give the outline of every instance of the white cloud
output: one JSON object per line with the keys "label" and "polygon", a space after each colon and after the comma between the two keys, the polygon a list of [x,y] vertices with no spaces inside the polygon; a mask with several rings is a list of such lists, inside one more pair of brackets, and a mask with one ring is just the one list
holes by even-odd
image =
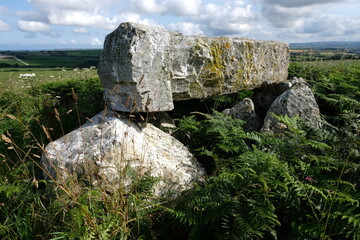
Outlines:
{"label": "white cloud", "polygon": [[50,8],[57,9],[71,10],[96,11],[102,8],[110,8],[115,5],[120,1],[112,0],[59,0],[27,0],[29,3],[37,7],[37,8],[50,9]]}
{"label": "white cloud", "polygon": [[260,32],[261,28],[259,23],[258,14],[252,11],[252,5],[246,4],[242,1],[230,1],[223,4],[224,5],[219,5],[211,3],[208,4],[203,7],[202,12],[195,20],[202,23],[207,26],[208,33],[212,35],[246,35],[252,31],[256,31]]}
{"label": "white cloud", "polygon": [[308,41],[326,41],[343,39],[357,41],[360,37],[360,19],[352,19],[337,15],[325,14],[305,19],[303,19],[302,23],[297,26],[282,29],[278,29],[278,34],[279,38],[283,39],[288,39],[291,41],[301,42],[305,40]]}
{"label": "white cloud", "polygon": [[172,23],[168,25],[168,28],[173,31],[178,31],[184,34],[189,35],[204,35],[204,33],[202,29],[201,28],[200,24],[196,24],[189,22],[178,22],[176,23]]}
{"label": "white cloud", "polygon": [[59,25],[80,26],[94,26],[103,24],[106,19],[106,18],[100,15],[96,14],[95,15],[90,12],[83,11],[69,10],[59,9],[57,10],[51,10],[48,14],[48,19],[50,24]]}
{"label": "white cloud", "polygon": [[321,16],[311,19],[306,20],[304,24],[303,28],[297,30],[297,32],[314,35],[320,37],[343,36],[355,34],[360,35],[360,19],[350,19],[337,15],[321,15]]}
{"label": "white cloud", "polygon": [[41,12],[37,11],[19,11],[15,13],[15,14],[23,20],[30,21],[36,21],[41,22],[48,23],[47,15]]}
{"label": "white cloud", "polygon": [[279,28],[297,27],[304,23],[306,19],[310,18],[317,13],[322,11],[331,4],[348,2],[350,0],[286,0],[262,0],[262,13],[263,17],[269,21],[274,27]]}
{"label": "white cloud", "polygon": [[112,7],[119,5],[119,1],[113,0],[107,0],[103,1],[95,0],[64,0],[60,1],[48,0],[27,0],[35,7],[35,11],[18,13],[18,16],[22,17],[23,20],[41,22],[45,24],[64,26],[71,26],[78,27],[73,30],[73,33],[86,33],[84,27],[93,27],[111,30],[115,29],[121,22],[129,21],[146,24],[152,24],[155,22],[145,18],[142,18],[139,14],[130,12],[125,12],[117,14],[111,14],[112,10]]}
{"label": "white cloud", "polygon": [[0,21],[0,31],[10,31],[11,30],[11,26],[5,22],[1,20]]}
{"label": "white cloud", "polygon": [[[346,40],[349,35],[354,39],[360,34],[360,21],[354,6],[360,7],[359,0],[180,0],[69,0],[26,0],[32,6],[32,10],[25,12],[13,12],[0,5],[0,14],[5,16],[0,21],[0,31],[8,31],[10,28],[9,24],[14,17],[21,18],[18,22],[18,29],[26,33],[28,37],[36,37],[38,33],[48,36],[57,37],[62,33],[62,26],[70,26],[72,38],[77,39],[77,44],[89,45],[91,37],[86,40],[81,40],[80,34],[99,34],[90,42],[97,46],[101,45],[98,38],[115,29],[123,22],[134,22],[149,25],[162,25],[171,30],[179,31],[187,35],[240,36],[264,39],[297,40],[313,37],[318,38],[334,38]],[[350,18],[349,8],[354,16]],[[68,45],[72,44],[67,38]]]}
{"label": "white cloud", "polygon": [[59,32],[52,29],[51,26],[45,23],[36,21],[29,21],[19,20],[17,24],[19,30],[27,33],[29,34],[25,36],[28,38],[34,38],[36,37],[36,33],[39,32],[47,36],[49,36],[55,38],[56,38],[60,36]]}
{"label": "white cloud", "polygon": [[98,39],[100,38],[92,38],[90,41],[90,45],[95,46],[99,46],[103,44],[103,42]]}
{"label": "white cloud", "polygon": [[267,0],[263,0],[264,4],[282,6],[282,7],[291,8],[295,8],[309,6],[316,5],[320,5],[339,2],[344,2],[344,0]]}
{"label": "white cloud", "polygon": [[74,39],[67,41],[63,40],[62,39],[61,44],[66,45],[75,45],[79,43]]}
{"label": "white cloud", "polygon": [[202,1],[200,0],[181,0],[183,1],[175,0],[168,0],[164,2],[167,10],[170,14],[174,14],[180,16],[195,15],[199,13]]}
{"label": "white cloud", "polygon": [[160,2],[156,0],[129,0],[132,6],[137,12],[151,14],[159,14],[168,15],[185,16],[194,15],[198,14],[200,9],[202,0],[181,0],[183,1],[175,0],[164,0]]}
{"label": "white cloud", "polygon": [[80,34],[88,34],[89,32],[90,31],[86,28],[82,27],[78,28],[76,28],[72,30],[73,33]]}
{"label": "white cloud", "polygon": [[294,27],[301,25],[304,19],[310,17],[312,14],[312,7],[292,8],[287,8],[277,5],[264,5],[262,8],[262,13],[265,18],[275,27],[279,28]]}
{"label": "white cloud", "polygon": [[133,6],[134,9],[138,12],[152,14],[157,14],[164,13],[166,10],[164,4],[160,4],[155,0],[131,0],[130,2]]}
{"label": "white cloud", "polygon": [[17,25],[18,25],[19,30],[26,32],[49,32],[53,29],[49,25],[42,22],[32,21],[28,21],[20,20]]}

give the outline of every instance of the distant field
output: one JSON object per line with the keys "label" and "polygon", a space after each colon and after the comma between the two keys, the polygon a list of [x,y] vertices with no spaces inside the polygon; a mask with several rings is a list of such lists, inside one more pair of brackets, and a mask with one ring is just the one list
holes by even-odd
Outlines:
{"label": "distant field", "polygon": [[21,60],[16,58],[15,56],[7,55],[3,56],[5,55],[0,55],[0,66],[10,65],[13,66],[17,65],[20,66],[27,66],[28,64]]}
{"label": "distant field", "polygon": [[[34,67],[73,67],[71,68],[80,67],[86,67],[97,66],[102,49],[96,49],[94,50],[69,50],[39,51],[6,51],[0,52],[0,55],[13,56],[14,58],[2,59],[0,57],[0,67],[21,67],[25,66]],[[19,58],[18,59],[22,61],[17,61],[15,58]]]}
{"label": "distant field", "polygon": [[354,70],[355,69],[359,69],[360,63],[360,59],[355,59],[335,60],[320,60],[322,59],[315,61],[293,61],[289,64],[299,64],[302,66],[310,67],[321,68],[323,72],[324,71],[328,69],[331,70],[338,69],[336,70],[344,72],[345,70],[357,72],[360,74],[359,70]]}
{"label": "distant field", "polygon": [[360,55],[356,53],[353,53],[345,50],[337,49],[292,49],[290,50],[291,56],[291,60],[294,61],[304,61],[325,60],[334,60],[353,59],[359,59]]}
{"label": "distant field", "polygon": [[316,42],[312,43],[290,43],[291,55],[291,61],[301,61],[332,60],[355,59],[360,59],[360,42]]}
{"label": "distant field", "polygon": [[[33,68],[29,69],[17,68],[13,69],[5,68],[0,68],[0,93],[6,91],[10,90],[12,91],[20,89],[28,89],[39,84],[52,81],[64,81],[72,79],[80,80],[85,79],[97,77],[97,73],[96,69],[84,68],[69,69],[55,68]],[[36,75],[32,77],[20,77],[21,74],[32,74],[33,73]]]}
{"label": "distant field", "polygon": [[1,63],[5,64],[14,65],[18,64],[20,66],[27,66],[23,63],[18,61],[19,60],[13,59],[0,59],[0,65]]}
{"label": "distant field", "polygon": [[[39,51],[4,51],[0,52],[0,93],[9,90],[27,89],[38,84],[53,81],[64,81],[72,79],[80,80],[84,79],[97,77],[96,67],[98,64],[100,55],[102,51],[101,49],[97,49],[93,50],[69,50]],[[33,76],[21,76],[24,74],[32,74]]]}

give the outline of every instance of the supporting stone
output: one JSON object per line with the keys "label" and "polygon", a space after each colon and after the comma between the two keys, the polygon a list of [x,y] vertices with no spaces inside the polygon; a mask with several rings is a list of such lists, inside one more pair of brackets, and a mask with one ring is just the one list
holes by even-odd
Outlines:
{"label": "supporting stone", "polygon": [[319,107],[315,99],[314,95],[312,91],[304,79],[300,78],[294,78],[289,84],[290,88],[277,97],[270,107],[265,118],[264,123],[261,129],[261,132],[275,132],[287,127],[283,124],[279,123],[279,121],[272,115],[274,114],[280,116],[286,115],[292,117],[298,115],[300,119],[304,121],[310,125],[314,127],[318,127],[320,123],[320,112]]}
{"label": "supporting stone", "polygon": [[60,183],[65,183],[74,176],[79,182],[105,187],[109,186],[129,189],[136,179],[140,180],[146,177],[153,177],[158,180],[153,189],[155,196],[172,197],[185,190],[192,188],[194,183],[204,181],[205,171],[184,145],[170,135],[151,125],[144,123],[141,127],[129,120],[113,112],[106,113],[101,113],[97,115],[84,125],[59,139],[48,144],[42,157],[42,162],[47,173]]}

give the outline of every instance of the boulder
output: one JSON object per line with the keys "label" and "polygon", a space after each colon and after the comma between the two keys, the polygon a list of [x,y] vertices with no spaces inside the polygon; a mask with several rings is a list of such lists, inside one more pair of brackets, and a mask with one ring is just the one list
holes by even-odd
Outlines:
{"label": "boulder", "polygon": [[153,188],[155,196],[173,196],[184,190],[191,188],[195,182],[204,182],[205,171],[183,144],[168,134],[150,124],[137,124],[113,112],[106,113],[102,112],[94,117],[86,124],[59,139],[48,144],[42,157],[42,162],[46,171],[60,183],[65,182],[71,177],[76,177],[78,181],[100,186],[123,186],[128,190],[135,178],[140,179],[145,176],[155,177],[158,181]]}
{"label": "boulder", "polygon": [[118,28],[106,37],[103,50],[98,69],[98,73],[105,89],[104,97],[110,109],[118,111],[131,112],[152,112],[169,111],[173,109],[173,101],[204,98],[259,87],[265,81],[272,83],[287,80],[289,57],[289,48],[287,43],[271,41],[261,41],[244,38],[186,36],[176,32],[171,32],[156,26],[148,26],[131,23],[122,23]]}
{"label": "boulder", "polygon": [[320,113],[318,105],[314,97],[313,93],[307,83],[301,78],[294,78],[290,84],[290,89],[284,92],[279,96],[275,100],[271,105],[269,109],[265,118],[264,123],[261,129],[262,132],[267,132],[271,131],[275,132],[279,130],[287,128],[283,124],[279,124],[278,120],[272,115],[274,114],[280,116],[288,115],[289,117],[293,117],[298,115],[301,120],[303,120],[313,127],[318,127],[320,118]]}
{"label": "boulder", "polygon": [[244,131],[248,132],[255,131],[259,130],[260,126],[261,126],[259,122],[258,118],[255,112],[255,107],[253,102],[250,98],[246,98],[236,104],[230,109],[226,109],[222,112],[223,114],[232,116],[232,117],[240,119],[246,121],[246,122],[243,127],[244,127]]}

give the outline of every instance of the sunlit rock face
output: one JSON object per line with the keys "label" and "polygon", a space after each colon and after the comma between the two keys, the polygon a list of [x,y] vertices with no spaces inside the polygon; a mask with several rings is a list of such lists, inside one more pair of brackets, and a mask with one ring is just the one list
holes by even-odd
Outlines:
{"label": "sunlit rock face", "polygon": [[156,26],[148,26],[131,23],[124,23],[106,37],[104,48],[98,69],[99,75],[105,88],[104,97],[110,109],[118,111],[131,112],[150,112],[169,111],[173,109],[173,101],[202,98],[237,92],[241,90],[259,87],[265,80],[269,83],[281,82],[287,80],[289,59],[289,48],[287,43],[272,41],[261,41],[243,38],[208,37],[196,36],[186,36],[176,32],[171,32]]}
{"label": "sunlit rock face", "polygon": [[66,183],[70,179],[74,177],[80,182],[95,186],[106,186],[130,188],[137,181],[148,177],[152,177],[157,181],[152,190],[155,196],[172,197],[185,190],[192,188],[195,183],[203,183],[206,174],[203,168],[183,144],[168,134],[150,124],[146,123],[139,125],[114,112],[102,112],[95,116],[87,123],[59,139],[48,144],[42,157],[42,162],[47,174],[60,183]]}
{"label": "sunlit rock face", "polygon": [[312,91],[304,79],[300,78],[295,78],[289,82],[289,89],[285,91],[274,100],[270,107],[264,120],[264,123],[261,130],[263,132],[276,132],[281,130],[283,124],[279,124],[279,121],[272,115],[274,114],[278,116],[286,116],[293,117],[297,116],[308,124],[314,127],[319,127],[320,121],[320,112],[319,107],[315,99],[314,95]]}

